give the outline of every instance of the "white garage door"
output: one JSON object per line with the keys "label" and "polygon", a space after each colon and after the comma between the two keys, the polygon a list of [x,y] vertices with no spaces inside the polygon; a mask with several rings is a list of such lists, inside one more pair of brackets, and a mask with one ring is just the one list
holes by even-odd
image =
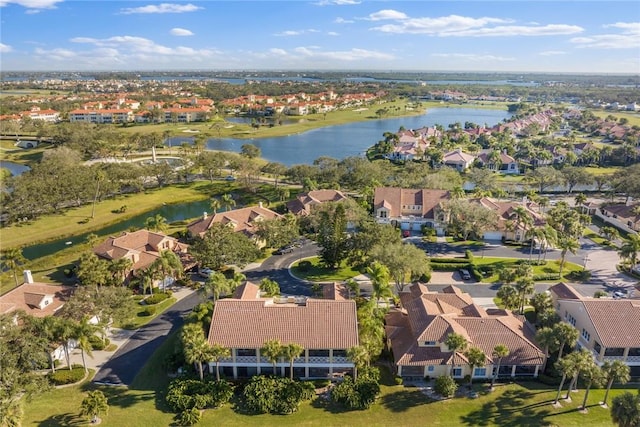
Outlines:
{"label": "white garage door", "polygon": [[423,224],[418,223],[414,223],[412,229],[414,231],[420,231],[421,229],[421,225]]}
{"label": "white garage door", "polygon": [[502,238],[502,234],[503,233],[494,231],[495,232],[485,232],[483,238],[486,240],[501,240]]}
{"label": "white garage door", "polygon": [[402,222],[400,226],[401,230],[409,230],[410,228],[410,223],[404,222]]}

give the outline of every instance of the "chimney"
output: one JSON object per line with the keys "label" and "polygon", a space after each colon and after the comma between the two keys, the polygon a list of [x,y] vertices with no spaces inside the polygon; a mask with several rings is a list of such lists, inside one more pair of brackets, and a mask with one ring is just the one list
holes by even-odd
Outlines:
{"label": "chimney", "polygon": [[25,270],[23,271],[24,283],[29,284],[33,284],[34,282],[31,270]]}
{"label": "chimney", "polygon": [[259,203],[259,207],[262,208],[263,208],[263,204],[261,200]]}
{"label": "chimney", "polygon": [[631,206],[633,202],[633,198],[629,196],[626,198],[625,205],[626,206]]}
{"label": "chimney", "polygon": [[207,220],[206,219],[208,218],[208,214],[205,210],[205,212],[203,212],[203,219]]}

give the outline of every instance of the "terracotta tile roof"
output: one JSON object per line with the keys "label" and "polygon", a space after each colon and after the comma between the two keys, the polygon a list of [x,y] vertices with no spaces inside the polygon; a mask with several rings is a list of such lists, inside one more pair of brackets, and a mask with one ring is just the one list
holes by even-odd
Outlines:
{"label": "terracotta tile roof", "polygon": [[324,284],[322,288],[323,294],[323,299],[338,300],[348,300],[349,295],[349,291],[345,285],[338,282]]}
{"label": "terracotta tile roof", "polygon": [[[43,317],[54,314],[69,299],[73,292],[73,287],[54,285],[42,283],[25,283],[8,292],[0,297],[0,313],[10,313],[19,310],[23,310],[28,314],[38,317]],[[52,301],[43,308],[38,307],[43,302],[43,298]]]}
{"label": "terracotta tile roof", "polygon": [[309,215],[314,204],[315,205],[330,202],[337,202],[349,199],[343,193],[337,190],[327,189],[325,190],[313,190],[306,193],[300,194],[294,200],[290,201],[286,204],[289,211],[297,215]]}
{"label": "terracotta tile roof", "polygon": [[640,348],[640,302],[631,300],[585,299],[582,302],[589,317],[598,335],[600,344],[604,347],[608,348],[615,347],[621,348],[630,347]]}
{"label": "terracotta tile roof", "polygon": [[408,215],[409,213],[401,211],[403,206],[421,206],[421,210],[412,212],[412,215],[426,218],[435,219],[435,214],[434,209],[443,202],[450,199],[449,191],[444,190],[422,189],[406,189],[394,187],[379,187],[375,189],[374,198],[374,210],[384,206],[390,209],[390,217],[397,217],[403,214]]}
{"label": "terracotta tile roof", "polygon": [[239,286],[235,289],[233,293],[232,298],[237,299],[247,299],[251,300],[260,298],[260,290],[259,285],[252,282],[246,281],[245,283]]}
{"label": "terracotta tile roof", "polygon": [[506,222],[513,219],[514,211],[515,207],[524,207],[533,220],[533,226],[542,226],[547,222],[542,215],[534,209],[538,206],[530,201],[522,202],[498,200],[488,197],[483,197],[481,198],[470,199],[470,201],[477,203],[495,212],[498,216],[498,229],[506,229]]}
{"label": "terracotta tile roof", "polygon": [[246,299],[222,299],[217,302],[214,309],[208,340],[210,344],[216,343],[229,348],[259,348],[269,339],[276,339],[283,343],[297,343],[308,349],[347,349],[359,344],[355,301],[348,300],[342,301],[307,299],[305,304],[277,304],[271,299],[250,300]]}
{"label": "terracotta tile roof", "polygon": [[611,215],[614,215],[618,218],[635,223],[640,223],[640,204],[632,204],[628,205],[624,204],[617,204],[615,205],[611,205],[603,206],[601,210],[605,211]]}
{"label": "terracotta tile roof", "polygon": [[453,286],[447,287],[444,293],[429,292],[425,285],[412,285],[407,292],[399,293],[403,309],[392,309],[386,317],[386,330],[397,364],[415,366],[442,364],[467,364],[466,359],[462,353],[442,352],[439,347],[422,346],[418,344],[430,341],[443,344],[449,334],[455,332],[465,337],[471,346],[479,347],[491,362],[492,349],[498,344],[505,344],[510,350],[510,356],[505,359],[505,363],[523,365],[538,365],[543,363],[544,355],[536,345],[534,339],[534,332],[523,319],[504,310],[494,310],[488,311],[473,303],[471,297]]}
{"label": "terracotta tile roof", "polygon": [[207,215],[191,223],[187,227],[191,235],[203,237],[206,232],[211,227],[213,223],[232,224],[235,232],[242,232],[249,236],[253,236],[255,232],[256,221],[273,219],[282,217],[281,215],[267,208],[260,206],[253,207],[248,207],[217,213],[211,216]]}
{"label": "terracotta tile roof", "polygon": [[581,299],[582,297],[574,288],[562,282],[558,283],[558,284],[551,286],[548,290],[552,293],[556,295],[560,299]]}

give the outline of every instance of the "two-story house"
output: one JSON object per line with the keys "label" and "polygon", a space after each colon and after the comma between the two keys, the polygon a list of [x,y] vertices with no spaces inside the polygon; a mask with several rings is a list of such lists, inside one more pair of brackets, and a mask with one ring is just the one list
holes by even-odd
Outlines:
{"label": "two-story house", "polygon": [[[402,308],[391,309],[386,317],[387,346],[392,350],[397,375],[411,378],[436,377],[444,375],[451,375],[455,378],[462,378],[467,375],[471,375],[475,378],[492,378],[499,362],[493,357],[493,349],[500,344],[507,346],[509,354],[500,361],[498,377],[512,377],[521,376],[536,377],[545,359],[545,355],[534,341],[535,329],[522,317],[502,309],[486,309],[475,304],[470,296],[452,285],[439,292],[431,292],[424,284],[414,284],[406,291],[399,293]],[[475,367],[472,372],[463,350],[453,351],[446,346],[447,337],[453,333],[461,335],[467,340],[467,348],[476,347],[486,355],[486,366]]]}
{"label": "two-story house", "polygon": [[[300,378],[329,378],[354,372],[354,365],[347,357],[347,350],[359,344],[355,301],[342,298],[342,292],[329,292],[324,295],[332,295],[332,299],[319,299],[290,296],[262,297],[258,285],[247,282],[236,289],[232,297],[218,300],[215,305],[208,337],[209,345],[221,345],[231,350],[231,356],[221,361],[219,365],[222,373],[229,378],[240,378],[263,374],[274,374],[272,362],[261,354],[261,349],[267,341],[276,339],[283,344],[295,343],[303,347],[303,351],[293,364],[293,376]],[[289,361],[281,358],[277,361],[275,375],[289,375]],[[215,368],[215,362],[209,362],[211,373]]]}
{"label": "two-story house", "polygon": [[385,223],[398,226],[403,230],[420,231],[423,226],[434,228],[438,235],[443,235],[446,227],[446,214],[443,208],[443,203],[450,200],[450,193],[445,190],[421,189],[406,189],[394,187],[380,187],[375,189],[374,198],[374,217],[380,223]]}
{"label": "two-story house", "polygon": [[569,285],[562,282],[548,288],[554,302],[554,308],[562,320],[574,326],[580,333],[577,344],[577,348],[585,348],[591,351],[597,364],[601,365],[606,361],[621,360],[630,367],[632,377],[640,377],[640,300],[630,299],[596,298],[584,297]]}
{"label": "two-story house", "polygon": [[296,198],[286,203],[288,211],[296,215],[303,216],[311,214],[314,208],[324,203],[331,202],[340,202],[348,200],[348,198],[345,194],[338,190],[328,189],[321,190],[314,190],[297,195]]}

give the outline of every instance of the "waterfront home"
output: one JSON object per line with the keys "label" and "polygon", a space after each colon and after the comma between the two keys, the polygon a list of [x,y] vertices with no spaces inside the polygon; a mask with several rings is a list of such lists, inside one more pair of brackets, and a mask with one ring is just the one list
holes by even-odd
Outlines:
{"label": "waterfront home", "polygon": [[[450,375],[458,379],[470,375],[474,378],[492,378],[499,362],[493,355],[494,348],[500,344],[507,346],[509,354],[500,361],[498,377],[536,377],[545,360],[545,355],[534,341],[535,329],[523,317],[502,309],[486,309],[474,303],[471,297],[454,286],[450,286],[439,292],[431,292],[424,284],[413,284],[408,290],[399,293],[402,308],[392,308],[386,316],[386,327],[387,345],[392,350],[396,374],[409,379]],[[486,364],[471,369],[463,350],[451,351],[446,344],[447,337],[453,333],[461,335],[467,340],[467,348],[476,347],[486,355]]]}
{"label": "waterfront home", "polygon": [[71,296],[73,292],[73,286],[54,285],[34,281],[30,270],[24,270],[24,283],[6,293],[0,297],[0,314],[12,313],[21,310],[30,315],[36,317],[43,317],[55,314]]}
{"label": "waterfront home", "polygon": [[425,226],[436,229],[437,235],[443,235],[446,224],[446,214],[443,208],[443,203],[450,200],[450,193],[445,190],[421,189],[406,189],[394,187],[377,187],[374,193],[374,217],[380,223],[391,224],[399,227],[403,230],[412,231],[419,231]]}
{"label": "waterfront home", "polygon": [[518,164],[516,160],[505,152],[499,152],[495,161],[491,154],[491,150],[483,150],[478,154],[477,160],[480,165],[486,167],[490,170],[507,174],[518,174],[520,173]]}
{"label": "waterfront home", "polygon": [[[303,352],[293,362],[293,376],[300,378],[328,378],[353,372],[355,366],[347,357],[347,350],[359,344],[355,301],[342,298],[339,292],[333,294],[333,299],[319,299],[289,296],[262,297],[258,285],[247,282],[236,289],[232,297],[218,300],[215,305],[208,337],[209,345],[219,345],[231,349],[231,356],[219,362],[221,373],[230,378],[240,378],[263,374],[273,374],[273,363],[261,354],[261,349],[268,340],[277,340],[283,345],[294,343],[303,347]],[[289,360],[278,358],[275,375],[288,375],[290,367]],[[211,372],[216,368],[213,361],[209,363]]]}
{"label": "waterfront home", "polygon": [[554,308],[562,320],[572,325],[580,332],[577,344],[577,348],[585,348],[591,352],[597,364],[601,365],[606,361],[620,360],[629,366],[631,370],[631,376],[635,378],[640,377],[640,300],[628,298],[599,298],[585,297],[580,294],[571,286],[565,283],[558,283],[548,289],[554,302]]}
{"label": "waterfront home", "polygon": [[521,242],[528,239],[526,226],[518,219],[517,208],[522,207],[533,221],[532,227],[540,227],[545,225],[546,221],[543,215],[541,215],[537,209],[538,205],[525,198],[521,201],[510,201],[494,199],[489,197],[473,198],[470,201],[477,203],[485,208],[495,212],[497,216],[498,220],[494,229],[486,230],[483,235],[483,239],[488,240],[503,240]]}
{"label": "waterfront home", "polygon": [[283,216],[263,206],[261,202],[258,206],[248,207],[230,210],[209,215],[205,212],[201,218],[190,223],[187,227],[189,234],[193,237],[203,237],[214,223],[221,223],[231,227],[234,231],[244,233],[247,237],[256,239],[257,224],[261,221],[273,219],[281,218]]}
{"label": "waterfront home", "polygon": [[314,208],[324,203],[331,202],[341,202],[349,199],[340,190],[327,189],[325,190],[314,190],[304,193],[298,194],[296,198],[286,203],[287,210],[295,215],[304,216],[311,214]]}
{"label": "waterfront home", "polygon": [[461,172],[467,169],[472,165],[475,160],[475,156],[463,152],[461,148],[455,150],[444,154],[442,162],[445,166],[453,168]]}

